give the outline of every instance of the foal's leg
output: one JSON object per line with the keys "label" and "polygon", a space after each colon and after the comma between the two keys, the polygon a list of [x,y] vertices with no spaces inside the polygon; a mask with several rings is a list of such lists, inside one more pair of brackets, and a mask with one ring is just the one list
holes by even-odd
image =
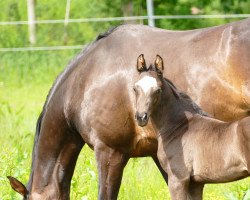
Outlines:
{"label": "foal's leg", "polygon": [[168,186],[171,198],[171,200],[187,200],[188,198],[188,192],[190,177],[188,173],[186,173],[185,168],[180,160],[181,156],[177,155],[176,157],[176,155],[170,159],[168,159],[168,154],[167,156],[163,145],[162,138],[159,138],[158,142],[158,146],[157,157],[158,158],[161,165],[165,172],[167,172],[168,178]]}
{"label": "foal's leg", "polygon": [[204,184],[202,183],[198,183],[191,181],[189,185],[189,196],[190,200],[202,200],[203,192]]}
{"label": "foal's leg", "polygon": [[160,164],[160,163],[157,157],[155,156],[152,157],[154,161],[161,173],[166,183],[168,184],[168,176],[166,172],[164,170]]}
{"label": "foal's leg", "polygon": [[169,178],[168,185],[171,197],[172,200],[187,200],[188,198],[188,187],[189,181],[186,179],[184,179],[182,180],[174,175],[171,175],[169,172]]}
{"label": "foal's leg", "polygon": [[183,173],[181,169],[177,166],[175,165],[171,165],[171,167],[169,163],[164,157],[163,160],[161,156],[158,156],[160,162],[163,169],[167,172],[168,178],[168,186],[171,198],[171,200],[187,200],[188,198],[188,194],[189,182],[190,180],[188,174]]}
{"label": "foal's leg", "polygon": [[98,169],[99,183],[98,200],[112,200],[117,199],[118,194],[122,178],[123,170],[126,164],[127,164],[128,158],[127,156],[113,149],[112,149],[104,144],[98,145],[98,146],[94,148],[97,161]]}

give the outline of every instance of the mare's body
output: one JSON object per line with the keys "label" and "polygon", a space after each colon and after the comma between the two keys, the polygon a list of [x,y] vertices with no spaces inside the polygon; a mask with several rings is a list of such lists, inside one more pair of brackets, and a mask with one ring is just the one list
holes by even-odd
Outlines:
{"label": "mare's body", "polygon": [[[134,96],[131,87],[138,76],[134,68],[137,55],[143,51],[149,59],[159,52],[170,65],[166,65],[166,72],[168,76],[175,84],[194,98],[203,109],[218,118],[229,120],[249,115],[249,68],[250,58],[249,53],[250,45],[249,36],[250,18],[238,22],[222,26],[190,31],[170,31],[138,25],[125,25],[117,27],[104,36],[100,37],[73,60],[55,82],[47,98],[41,117],[39,117],[33,154],[31,175],[27,189],[20,193],[31,199],[69,199],[70,184],[78,154],[85,143],[94,149],[98,165],[99,181],[99,199],[117,199],[123,169],[130,157],[151,156],[155,159],[157,150],[157,142],[156,135],[151,125],[141,128],[137,125],[134,119]],[[21,186],[16,182],[12,187]]]}
{"label": "mare's body", "polygon": [[[163,70],[164,67],[157,67],[157,60],[162,59],[158,56],[155,63],[155,68],[151,65],[148,70],[147,67],[140,71],[140,76],[139,81],[135,83],[136,103],[136,114],[139,125],[145,126],[148,121],[141,117],[145,115],[151,117],[151,121],[158,136],[158,158],[162,166],[168,175],[170,193],[173,200],[201,200],[203,189],[205,183],[220,183],[234,181],[246,177],[250,175],[250,116],[234,122],[225,122],[214,119],[204,115],[201,109],[186,95],[178,91],[168,80],[164,79],[159,71]],[[143,89],[145,86],[143,80],[152,78],[151,84],[146,85],[147,90]]]}

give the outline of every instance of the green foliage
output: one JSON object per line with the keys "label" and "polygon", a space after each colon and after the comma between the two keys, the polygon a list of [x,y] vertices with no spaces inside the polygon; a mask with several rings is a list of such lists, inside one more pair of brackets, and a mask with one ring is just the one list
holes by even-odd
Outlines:
{"label": "green foliage", "polygon": [[250,198],[250,189],[248,189],[244,195],[243,200],[249,200]]}
{"label": "green foliage", "polygon": [[[165,2],[159,0],[155,0],[155,8],[156,6],[155,14],[158,15],[191,15],[192,13],[191,9],[194,7],[200,10],[198,14],[208,15],[211,14],[235,14],[250,13],[250,0],[229,0],[231,1],[225,0],[212,0],[214,1],[206,0],[201,1],[195,0],[173,0]],[[156,24],[158,27],[162,27],[166,29],[177,29],[183,30],[199,28],[224,24],[235,20],[231,19],[175,19],[169,20],[157,20]]]}
{"label": "green foliage", "polygon": [[242,185],[237,185],[232,188],[230,192],[226,193],[225,196],[230,200],[248,200],[250,199],[250,195],[249,182],[248,184]]}
{"label": "green foliage", "polygon": [[[62,24],[41,24],[37,25],[37,42],[36,46],[67,45],[77,45],[89,43],[101,32],[105,31],[111,27],[125,22],[122,21],[115,21],[111,22],[101,22],[79,23],[69,23],[67,27]],[[200,14],[217,14],[250,13],[250,0],[213,0],[215,1],[205,0],[201,1],[195,0],[168,0],[170,1],[154,0],[154,11],[155,15],[190,15],[193,7],[198,9]],[[79,18],[112,17],[126,16],[147,15],[146,1],[142,0],[116,0],[112,1],[108,0],[71,0],[70,18],[75,19]],[[199,28],[227,23],[236,19],[162,19],[156,21],[156,26],[167,29],[176,29],[181,30]],[[27,25],[10,25],[6,26],[0,26],[0,47],[18,47],[29,46]],[[48,0],[36,1],[36,20],[57,19],[64,19],[66,5],[66,1]],[[0,1],[1,14],[0,12],[0,21],[14,21],[27,20],[27,8],[26,1],[10,0]],[[147,20],[135,20],[124,23],[136,23],[147,24]]]}

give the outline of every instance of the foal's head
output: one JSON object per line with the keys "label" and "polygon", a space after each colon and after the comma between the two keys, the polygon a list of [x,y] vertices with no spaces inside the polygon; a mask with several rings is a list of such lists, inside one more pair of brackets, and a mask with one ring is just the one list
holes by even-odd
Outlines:
{"label": "foal's head", "polygon": [[164,68],[162,58],[158,55],[157,55],[154,63],[147,67],[146,64],[143,53],[138,57],[137,62],[137,70],[139,73],[139,79],[134,85],[134,90],[136,97],[136,112],[135,116],[139,126],[143,126],[147,125],[149,118],[152,113],[154,109],[159,103],[161,95],[163,88],[163,77],[162,73]]}

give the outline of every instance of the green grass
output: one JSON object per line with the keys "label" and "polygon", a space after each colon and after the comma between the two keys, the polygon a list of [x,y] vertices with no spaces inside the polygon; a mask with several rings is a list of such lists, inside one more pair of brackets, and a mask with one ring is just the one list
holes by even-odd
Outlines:
{"label": "green grass", "polygon": [[[0,53],[0,144],[1,148],[0,155],[0,200],[21,199],[20,195],[13,192],[6,177],[7,175],[11,175],[26,183],[29,177],[34,132],[37,118],[41,110],[47,94],[56,76],[76,53],[76,51],[49,51],[51,52]],[[123,200],[140,199],[152,199],[156,200],[161,199],[170,199],[167,187],[164,182],[159,172],[150,158],[139,158],[135,159],[131,159],[125,169],[121,188],[120,190],[119,199]],[[86,145],[80,154],[72,181],[71,188],[71,199],[76,200],[86,199],[91,200],[97,198],[97,174],[95,158],[92,152]],[[206,200],[242,199],[243,195],[250,186],[250,179],[244,180],[228,184],[209,185],[205,187],[204,198]]]}

